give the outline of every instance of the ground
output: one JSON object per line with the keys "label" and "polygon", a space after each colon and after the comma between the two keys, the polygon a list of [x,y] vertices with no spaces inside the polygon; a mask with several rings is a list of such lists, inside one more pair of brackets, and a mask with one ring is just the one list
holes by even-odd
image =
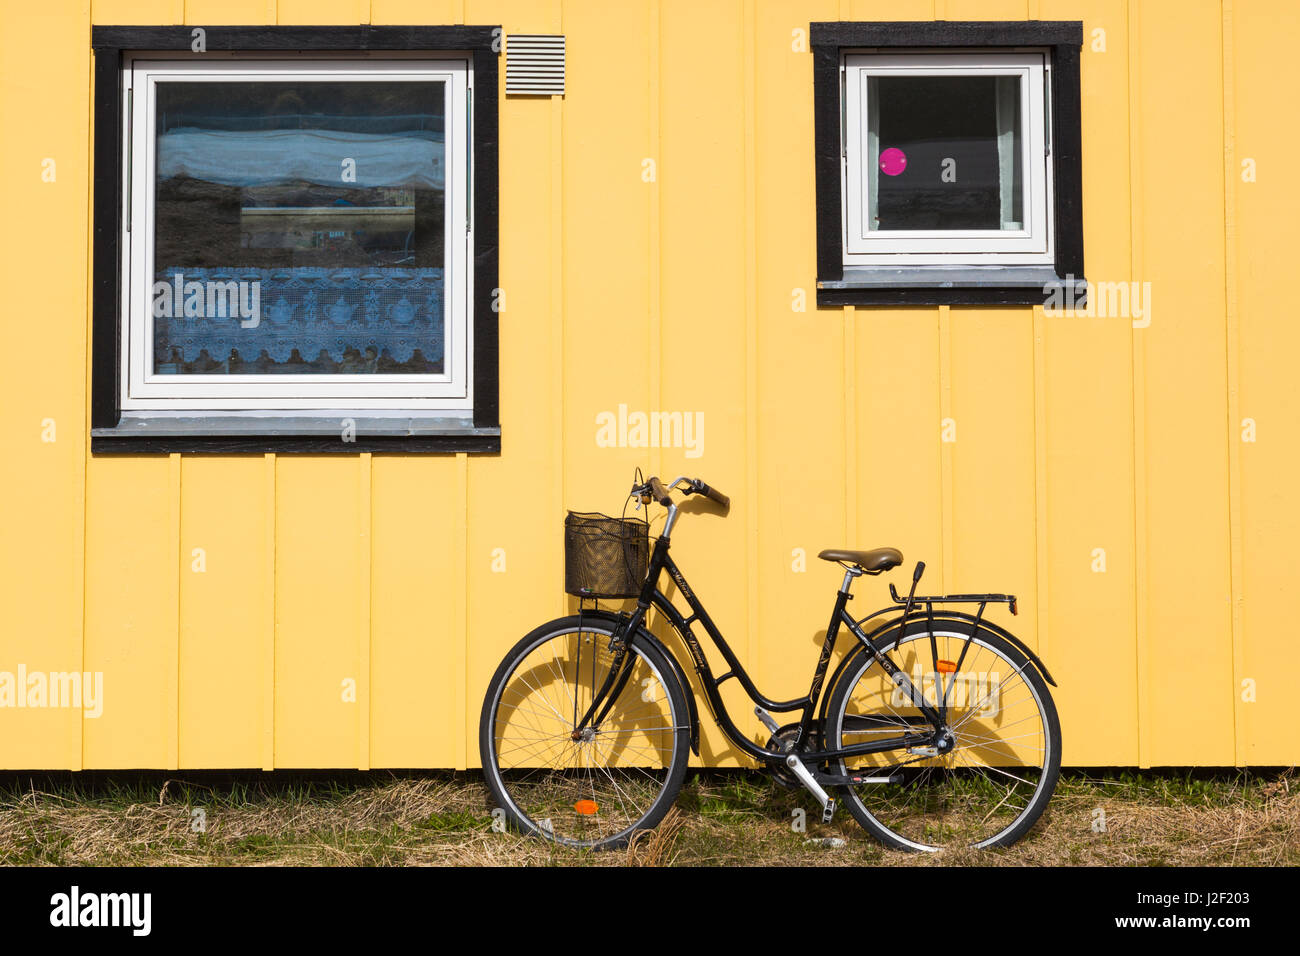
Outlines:
{"label": "ground", "polygon": [[[808,795],[784,790],[759,773],[718,771],[691,772],[670,817],[623,852],[597,853],[565,850],[535,839],[493,831],[487,793],[477,773],[391,773],[252,776],[228,774],[7,776],[0,778],[0,865],[757,865],[1300,865],[1300,786],[1292,772],[1186,771],[1065,771],[1045,817],[1022,843],[1007,850],[918,855],[888,851],[876,843],[843,810],[826,826]],[[798,808],[805,810],[805,832],[795,829]]]}

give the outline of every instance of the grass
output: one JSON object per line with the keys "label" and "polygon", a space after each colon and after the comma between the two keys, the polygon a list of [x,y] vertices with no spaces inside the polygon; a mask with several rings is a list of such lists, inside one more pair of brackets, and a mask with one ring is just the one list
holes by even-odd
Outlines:
{"label": "grass", "polygon": [[[655,831],[642,834],[624,851],[596,854],[557,847],[539,840],[494,832],[486,792],[477,773],[394,773],[250,776],[206,773],[171,779],[155,774],[8,776],[0,779],[0,865],[754,865],[1300,865],[1300,785],[1290,771],[1064,772],[1045,817],[1025,840],[1008,850],[951,852],[938,857],[893,853],[876,844],[843,809],[832,824],[824,826],[809,796],[780,788],[758,772],[702,771],[689,776],[675,807]],[[806,811],[806,833],[791,828],[798,809]],[[825,837],[843,838],[843,846],[828,846]]]}

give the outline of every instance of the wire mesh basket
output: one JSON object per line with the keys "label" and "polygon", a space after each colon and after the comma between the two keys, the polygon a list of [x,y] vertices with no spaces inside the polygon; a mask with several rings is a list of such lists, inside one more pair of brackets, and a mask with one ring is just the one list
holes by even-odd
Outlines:
{"label": "wire mesh basket", "polygon": [[602,514],[568,512],[565,521],[565,591],[575,596],[593,598],[624,598],[638,596],[647,575],[650,546],[647,521],[637,517],[614,518]]}

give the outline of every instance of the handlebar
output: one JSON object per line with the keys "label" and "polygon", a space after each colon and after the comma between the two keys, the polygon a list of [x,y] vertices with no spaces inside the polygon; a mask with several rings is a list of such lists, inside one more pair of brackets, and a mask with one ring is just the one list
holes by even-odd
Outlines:
{"label": "handlebar", "polygon": [[671,491],[680,485],[684,495],[701,494],[725,509],[729,509],[730,503],[729,497],[699,479],[679,478],[666,487],[658,477],[652,476],[642,484],[633,486],[632,494],[642,498],[642,500],[651,499],[666,507],[672,507]]}
{"label": "handlebar", "polygon": [[717,490],[709,486],[699,479],[693,479],[693,490],[697,493],[703,494],[708,498],[721,506],[725,509],[729,509],[729,497]]}
{"label": "handlebar", "polygon": [[652,476],[646,483],[646,487],[649,489],[651,497],[661,505],[665,507],[669,507],[673,504],[668,490],[657,477]]}

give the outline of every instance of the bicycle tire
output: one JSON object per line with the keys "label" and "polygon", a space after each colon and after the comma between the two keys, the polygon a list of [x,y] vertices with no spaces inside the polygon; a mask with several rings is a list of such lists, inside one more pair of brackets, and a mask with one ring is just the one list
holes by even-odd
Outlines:
{"label": "bicycle tire", "polygon": [[[1016,646],[982,624],[976,631],[963,670],[988,665],[994,659],[1002,660],[1011,672],[999,681],[999,688],[1014,676],[1026,692],[1006,706],[1003,690],[991,690],[981,699],[966,698],[968,714],[949,721],[956,738],[954,750],[944,757],[921,758],[892,751],[850,761],[836,760],[840,772],[871,770],[873,776],[900,775],[902,783],[869,783],[841,788],[843,803],[862,827],[886,847],[910,852],[935,851],[957,846],[1008,847],[1024,837],[1042,815],[1054,791],[1060,770],[1061,734],[1055,705],[1042,674]],[[828,745],[833,748],[860,742],[872,733],[894,736],[905,723],[917,731],[924,721],[901,693],[863,647],[858,649],[834,688],[826,725]],[[896,624],[872,640],[878,651],[894,653],[894,663],[914,677],[916,661],[933,660],[928,621],[909,621],[905,632]],[[972,630],[969,622],[938,618],[933,621],[934,639],[951,649],[953,663]],[[987,790],[991,801],[1000,786],[1008,788],[974,833],[973,796]],[[1002,721],[1008,713],[1024,706],[1031,701],[1038,716],[1038,728],[1018,726],[1031,719],[1022,712],[1010,714],[1015,721]],[[955,703],[957,686],[970,680],[954,673],[950,689],[944,676],[944,693]],[[931,705],[941,696],[937,679],[926,692],[924,677],[919,691]],[[849,707],[865,676],[870,674],[863,703]],[[971,727],[971,721],[985,713],[990,697],[997,703],[996,713]],[[1016,732],[1003,739],[990,722],[995,719]],[[1022,807],[1011,796],[1026,789],[1021,783],[1033,785]],[[1023,767],[1016,761],[1032,761],[1037,750],[1042,752],[1041,763]],[[1003,765],[975,763],[982,756],[992,757]],[[938,820],[925,818],[922,812],[933,807]],[[884,687],[891,689],[889,703],[883,701]],[[908,651],[916,652],[911,664],[905,659]],[[857,729],[845,733],[846,722]]]}
{"label": "bicycle tire", "polygon": [[[480,724],[480,754],[488,790],[514,830],[566,845],[595,849],[623,848],[636,833],[656,827],[673,804],[684,780],[689,758],[690,723],[687,702],[665,649],[642,635],[628,645],[632,670],[599,727],[590,728],[590,739],[573,739],[579,716],[586,711],[592,689],[600,687],[617,658],[609,646],[617,627],[609,621],[575,615],[545,623],[521,639],[499,664],[485,695]],[[554,690],[555,683],[564,686],[564,695]]]}

